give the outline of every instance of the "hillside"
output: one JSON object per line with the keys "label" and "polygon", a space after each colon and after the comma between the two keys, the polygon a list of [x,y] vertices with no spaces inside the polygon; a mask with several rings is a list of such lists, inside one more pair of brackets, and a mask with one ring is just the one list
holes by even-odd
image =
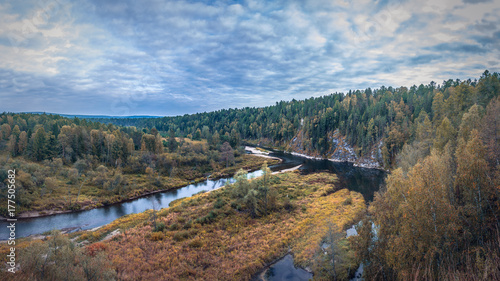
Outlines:
{"label": "hillside", "polygon": [[242,140],[252,144],[268,146],[318,157],[334,159],[340,161],[347,160],[363,165],[379,167],[389,169],[396,166],[396,157],[406,143],[411,143],[418,138],[418,126],[431,126],[431,137],[436,136],[436,129],[446,117],[457,132],[463,116],[472,105],[477,104],[483,111],[492,100],[499,96],[500,88],[499,74],[485,71],[479,79],[463,81],[450,79],[439,85],[433,82],[427,85],[394,88],[388,87],[351,91],[347,93],[339,93],[297,101],[279,102],[275,105],[261,108],[226,109],[212,112],[173,117],[124,119],[113,119],[101,120],[120,125],[135,126],[139,128],[155,128],[162,131],[173,131],[178,136],[201,136],[205,138],[213,137],[223,139],[233,143]]}

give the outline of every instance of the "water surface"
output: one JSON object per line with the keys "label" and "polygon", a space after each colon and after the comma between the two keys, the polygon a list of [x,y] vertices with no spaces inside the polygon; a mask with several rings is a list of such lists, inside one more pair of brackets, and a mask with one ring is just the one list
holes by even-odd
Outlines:
{"label": "water surface", "polygon": [[313,275],[305,270],[304,269],[295,267],[293,257],[293,256],[289,254],[268,268],[264,276],[266,281],[307,281],[312,279]]}
{"label": "water surface", "polygon": [[[209,191],[217,189],[228,183],[234,182],[233,178],[228,179],[210,180],[193,184],[177,189],[154,194],[129,201],[99,208],[71,213],[59,214],[43,217],[24,219],[19,219],[16,224],[16,238],[43,233],[55,229],[80,229],[84,230],[93,228],[107,224],[125,215],[143,212],[149,209],[161,209],[169,206],[169,203],[177,199],[193,196],[195,194],[204,191]],[[0,222],[0,240],[8,239],[7,222]],[[249,178],[261,176],[263,171],[258,170],[247,174]]]}
{"label": "water surface", "polygon": [[[126,202],[90,210],[28,219],[20,219],[16,224],[16,238],[42,233],[55,229],[65,229],[70,228],[86,230],[107,224],[124,215],[143,212],[149,209],[159,209],[168,207],[169,203],[177,199],[189,197],[199,192],[215,190],[223,186],[228,182],[234,182],[234,178],[211,180],[189,185],[178,189],[158,193]],[[384,181],[385,173],[379,170],[356,167],[349,163],[341,163],[324,160],[315,160],[276,151],[269,155],[283,159],[282,163],[270,166],[271,170],[276,171],[291,168],[303,164],[299,171],[306,173],[325,171],[337,174],[341,187],[361,193],[367,202],[372,201],[374,193]],[[0,240],[8,239],[7,222],[3,221],[0,225]],[[259,170],[248,174],[249,178],[260,176],[263,172]]]}

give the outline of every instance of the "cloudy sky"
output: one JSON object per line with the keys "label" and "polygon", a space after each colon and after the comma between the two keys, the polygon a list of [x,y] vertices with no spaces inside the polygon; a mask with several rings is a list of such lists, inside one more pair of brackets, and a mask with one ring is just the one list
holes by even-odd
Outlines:
{"label": "cloudy sky", "polygon": [[39,111],[72,114],[139,115],[174,115],[216,110],[220,108],[269,105],[281,100],[301,99],[354,89],[377,88],[382,85],[398,87],[435,81],[439,84],[447,78],[476,79],[486,70],[500,72],[500,0],[414,1],[346,1],[342,0],[320,1],[242,1],[94,0],[32,0],[12,1],[0,0],[0,111]]}

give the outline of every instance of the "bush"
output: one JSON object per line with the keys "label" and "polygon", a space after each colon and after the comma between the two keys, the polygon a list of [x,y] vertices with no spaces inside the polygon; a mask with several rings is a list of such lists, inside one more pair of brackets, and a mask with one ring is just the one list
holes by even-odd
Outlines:
{"label": "bush", "polygon": [[352,203],[352,197],[348,197],[348,199],[347,197],[343,203],[343,205],[351,205]]}
{"label": "bush", "polygon": [[164,234],[161,232],[153,232],[151,235],[150,240],[152,241],[156,241],[163,240],[164,238]]}
{"label": "bush", "polygon": [[214,207],[215,209],[219,209],[223,207],[224,205],[225,207],[226,202],[222,199],[221,198],[217,198],[216,202],[214,203]]}
{"label": "bush", "polygon": [[74,203],[70,204],[68,207],[67,206],[68,210],[74,211],[77,211],[81,209],[81,206],[80,205],[76,203]]}
{"label": "bush", "polygon": [[203,242],[199,239],[193,239],[193,240],[189,242],[188,246],[192,248],[201,248],[203,246]]}
{"label": "bush", "polygon": [[192,220],[190,220],[185,224],[184,224],[183,228],[186,229],[188,229],[192,227]]}
{"label": "bush", "polygon": [[240,211],[243,209],[240,203],[239,205],[237,202],[232,202],[231,205],[232,208],[237,210]]}
{"label": "bush", "polygon": [[180,227],[178,223],[174,223],[170,225],[169,230],[174,231],[174,230],[178,230]]}
{"label": "bush", "polygon": [[165,228],[165,224],[163,222],[159,222],[161,223],[156,224],[156,226],[153,232],[162,232]]}
{"label": "bush", "polygon": [[87,246],[85,249],[86,250],[86,254],[93,257],[99,253],[97,252],[100,252],[106,250],[107,247],[106,244],[105,244],[101,242],[97,242]]}
{"label": "bush", "polygon": [[178,242],[182,241],[188,238],[189,236],[189,232],[187,231],[180,231],[176,233],[175,233],[173,237],[174,240]]}
{"label": "bush", "polygon": [[283,202],[283,208],[288,211],[292,211],[294,210],[296,206],[293,203],[288,197],[284,197]]}
{"label": "bush", "polygon": [[202,217],[197,219],[196,220],[195,222],[202,224],[208,224],[212,222],[217,218],[218,215],[219,214],[214,211],[210,211],[208,215]]}

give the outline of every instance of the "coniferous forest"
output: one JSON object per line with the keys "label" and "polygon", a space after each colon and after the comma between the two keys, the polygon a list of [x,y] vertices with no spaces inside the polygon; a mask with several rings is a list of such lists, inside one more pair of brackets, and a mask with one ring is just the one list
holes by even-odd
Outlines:
{"label": "coniferous forest", "polygon": [[[250,280],[267,265],[291,251],[297,264],[312,271],[314,280],[350,280],[361,263],[365,280],[500,280],[500,74],[486,71],[477,80],[451,80],[419,86],[357,90],[301,100],[282,101],[268,107],[228,109],[182,116],[155,118],[65,118],[58,115],[4,112],[0,116],[0,196],[7,199],[8,169],[17,170],[17,208],[28,216],[42,216],[48,214],[97,208],[162,190],[174,189],[198,181],[235,175],[235,183],[213,191],[174,201],[169,208],[125,216],[98,229],[64,234],[57,232],[43,234],[43,239],[26,238],[18,243],[22,249],[19,274],[26,280]],[[358,193],[340,188],[336,176],[325,172],[302,174],[298,171],[272,174],[268,167],[278,160],[245,154],[244,145],[252,145],[341,161],[349,161],[387,171],[385,185],[376,193],[372,202],[366,202]],[[247,180],[246,173],[262,167],[263,177]],[[358,235],[345,238],[345,229],[356,225]],[[0,215],[7,216],[8,210],[1,205]],[[9,251],[5,244],[0,244],[1,253]],[[68,266],[74,269],[62,277]],[[331,246],[322,249],[322,242]]]}

